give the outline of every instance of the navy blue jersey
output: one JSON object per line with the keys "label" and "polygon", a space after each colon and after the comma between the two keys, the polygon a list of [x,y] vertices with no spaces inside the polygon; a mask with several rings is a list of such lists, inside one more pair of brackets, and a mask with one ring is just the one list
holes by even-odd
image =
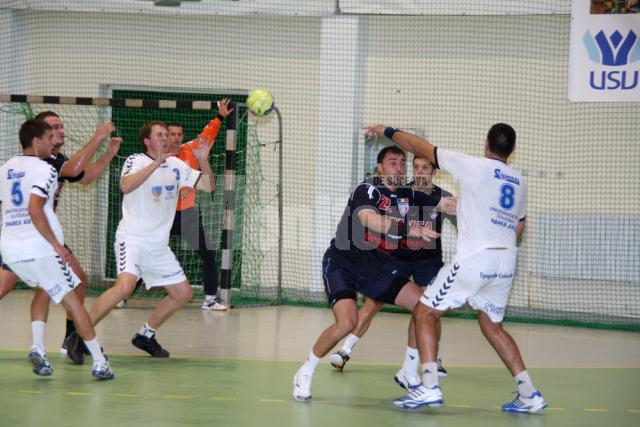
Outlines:
{"label": "navy blue jersey", "polygon": [[84,170],[78,175],[74,177],[62,176],[61,171],[64,165],[69,159],[67,156],[61,153],[56,154],[58,155],[52,155],[49,159],[42,159],[55,168],[58,173],[58,180],[59,184],[56,192],[54,195],[54,211],[57,207],[58,203],[60,194],[65,181],[74,182],[80,181],[84,175]]}
{"label": "navy blue jersey", "polygon": [[[358,185],[352,192],[328,251],[331,252],[331,259],[342,267],[366,274],[375,274],[389,258],[391,254],[401,248],[406,248],[407,240],[400,236],[399,230],[408,218],[411,207],[415,205],[416,192],[409,187],[400,187],[396,191],[392,191],[380,182],[379,178],[373,178]],[[387,234],[378,233],[363,226],[357,214],[363,210],[370,210],[392,219],[397,225],[392,227]],[[419,197],[430,198],[425,193]]]}
{"label": "navy blue jersey", "polygon": [[[435,210],[435,208],[442,197],[450,197],[452,194],[433,184],[432,192],[428,194],[420,190],[415,190],[416,196],[416,207],[411,209],[409,217],[409,225],[430,228],[441,234],[443,221],[446,217],[456,226],[456,217],[447,215]],[[441,237],[427,242],[420,239],[409,239],[407,243],[407,250],[397,251],[394,255],[409,261],[431,259],[442,259],[442,246]]]}

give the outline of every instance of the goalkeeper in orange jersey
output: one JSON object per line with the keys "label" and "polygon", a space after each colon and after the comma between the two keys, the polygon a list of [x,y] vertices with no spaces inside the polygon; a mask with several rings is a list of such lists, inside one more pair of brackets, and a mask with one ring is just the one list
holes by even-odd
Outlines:
{"label": "goalkeeper in orange jersey", "polygon": [[[212,246],[205,233],[195,201],[196,191],[192,188],[182,188],[179,194],[175,217],[170,235],[180,235],[191,248],[197,251],[202,261],[201,272],[205,296],[202,306],[202,310],[210,310],[223,311],[229,308],[216,298],[218,286],[217,270],[215,263],[215,253]],[[168,124],[169,148],[170,153],[174,155],[194,169],[202,169],[192,152],[192,148],[197,148],[199,143],[205,142],[211,146],[214,143],[223,121],[234,109],[229,108],[230,100],[225,99],[218,102],[219,109],[217,116],[209,122],[197,139],[183,144],[184,134],[182,125],[175,123]]]}

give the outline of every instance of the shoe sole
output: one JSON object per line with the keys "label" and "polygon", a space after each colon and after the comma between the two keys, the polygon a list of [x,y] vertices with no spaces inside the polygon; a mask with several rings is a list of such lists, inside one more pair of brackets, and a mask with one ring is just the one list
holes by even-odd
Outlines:
{"label": "shoe sole", "polygon": [[103,380],[114,379],[115,376],[112,372],[109,376],[94,374],[92,371],[92,376],[95,378],[99,380]]}
{"label": "shoe sole", "polygon": [[44,359],[38,356],[33,357],[29,357],[28,359],[31,364],[33,368],[32,371],[35,375],[42,376],[51,376],[53,373],[53,368],[50,366],[39,366],[43,363]]}
{"label": "shoe sole", "polygon": [[416,409],[422,407],[439,407],[443,405],[445,400],[441,399],[440,399],[428,402],[418,402],[412,401],[411,403],[405,402],[403,402],[402,407],[404,409]]}
{"label": "shoe sole", "polygon": [[133,346],[148,354],[152,357],[159,358],[169,358],[170,355],[171,354],[167,352],[167,354],[159,355],[155,355],[151,353],[146,349],[139,346],[132,340],[131,342]]}
{"label": "shoe sole", "polygon": [[546,402],[545,403],[526,409],[514,409],[516,408],[510,409],[502,409],[503,412],[514,413],[536,413],[541,411],[545,409],[548,405]]}

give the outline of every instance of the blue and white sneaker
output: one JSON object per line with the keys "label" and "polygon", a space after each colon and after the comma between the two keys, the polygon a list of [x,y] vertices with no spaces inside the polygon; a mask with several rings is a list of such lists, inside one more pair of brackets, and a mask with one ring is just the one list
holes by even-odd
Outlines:
{"label": "blue and white sneaker", "polygon": [[442,392],[438,384],[430,388],[426,388],[423,384],[410,390],[406,396],[397,399],[393,401],[394,406],[406,409],[415,409],[422,406],[435,407],[443,406],[444,402]]}
{"label": "blue and white sneaker", "polygon": [[406,374],[402,368],[394,375],[395,382],[402,388],[408,391],[410,391],[418,386],[422,385],[420,377],[416,375],[412,376]]}
{"label": "blue and white sneaker", "polygon": [[535,391],[531,396],[527,397],[523,396],[518,393],[513,401],[502,405],[502,411],[520,413],[535,413],[541,411],[547,407],[547,404],[539,391]]}
{"label": "blue and white sneaker", "polygon": [[98,362],[94,363],[91,375],[98,379],[114,379],[114,374],[112,370],[107,356],[105,354],[105,362]]}
{"label": "blue and white sneaker", "polygon": [[40,376],[49,376],[53,374],[53,369],[45,353],[40,353],[36,347],[33,347],[28,355],[28,361],[32,364],[33,368],[33,373]]}

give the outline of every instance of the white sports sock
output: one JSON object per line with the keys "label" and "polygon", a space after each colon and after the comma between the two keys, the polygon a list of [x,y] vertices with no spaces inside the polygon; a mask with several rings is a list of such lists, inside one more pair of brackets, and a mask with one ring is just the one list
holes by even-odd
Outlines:
{"label": "white sports sock", "polygon": [[44,334],[46,323],[42,321],[34,321],[31,323],[32,331],[32,342],[33,347],[36,347],[43,355],[45,352],[44,338]]}
{"label": "white sports sock", "polygon": [[312,376],[320,360],[320,358],[315,355],[312,350],[309,354],[308,358],[305,362],[300,369],[300,371]]}
{"label": "white sports sock", "polygon": [[438,379],[437,362],[429,362],[422,365],[423,374],[422,375],[422,381],[426,388],[433,388],[433,386],[438,385]]}
{"label": "white sports sock", "polygon": [[93,359],[94,363],[105,363],[105,358],[101,350],[100,343],[95,336],[94,339],[88,340],[84,340],[84,342],[91,355]]}
{"label": "white sports sock", "polygon": [[205,301],[215,300],[216,296],[215,294],[213,295],[205,295]]}
{"label": "white sports sock", "polygon": [[150,327],[148,323],[145,323],[145,324],[140,330],[137,334],[142,335],[148,338],[152,338],[155,334],[156,333],[156,329]]}
{"label": "white sports sock", "polygon": [[355,347],[358,342],[360,338],[353,334],[349,334],[346,338],[341,349],[343,351],[350,355],[354,347]]}
{"label": "white sports sock", "polygon": [[518,386],[518,391],[520,395],[526,397],[530,397],[536,390],[531,380],[527,371],[526,370],[521,372],[514,376],[515,381]]}
{"label": "white sports sock", "polygon": [[404,373],[412,377],[416,375],[418,371],[419,362],[420,362],[419,354],[418,349],[407,346],[406,348],[404,362],[402,368]]}

